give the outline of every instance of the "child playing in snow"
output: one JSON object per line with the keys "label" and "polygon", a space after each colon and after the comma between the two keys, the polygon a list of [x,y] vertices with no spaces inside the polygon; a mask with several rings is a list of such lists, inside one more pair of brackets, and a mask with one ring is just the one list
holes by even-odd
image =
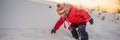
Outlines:
{"label": "child playing in snow", "polygon": [[[64,23],[65,26],[64,20],[65,21],[69,22],[67,23],[70,24],[69,27],[68,27],[73,37],[73,38],[78,39],[80,34],[81,38],[81,40],[88,40],[88,34],[86,30],[86,23],[89,22],[91,23],[89,24],[93,24],[93,18],[91,18],[87,11],[83,10],[85,9],[78,8],[70,4],[63,3],[59,3],[55,6],[57,6],[57,12],[60,16],[60,18],[57,22],[54,27],[51,31],[51,33],[56,33],[56,32],[60,26]],[[78,30],[75,29],[78,28]]]}

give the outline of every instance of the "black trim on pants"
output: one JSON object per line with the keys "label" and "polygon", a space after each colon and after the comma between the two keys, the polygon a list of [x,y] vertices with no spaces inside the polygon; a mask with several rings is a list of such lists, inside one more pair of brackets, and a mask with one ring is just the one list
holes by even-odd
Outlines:
{"label": "black trim on pants", "polygon": [[[76,39],[78,39],[80,35],[81,36],[81,40],[88,40],[88,33],[86,31],[86,22],[84,22],[80,23],[79,25],[77,25],[73,23],[72,22],[70,26],[72,27],[72,32],[71,30],[72,36]],[[75,29],[78,28],[78,30]],[[79,33],[79,34],[78,35],[78,33]]]}

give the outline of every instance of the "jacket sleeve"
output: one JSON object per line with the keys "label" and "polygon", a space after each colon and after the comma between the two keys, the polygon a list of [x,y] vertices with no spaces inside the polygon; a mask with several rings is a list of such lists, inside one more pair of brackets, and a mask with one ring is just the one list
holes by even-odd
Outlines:
{"label": "jacket sleeve", "polygon": [[88,21],[90,17],[89,13],[87,11],[83,10],[83,22],[88,22]]}
{"label": "jacket sleeve", "polygon": [[60,18],[57,22],[54,27],[55,30],[58,30],[60,26],[64,23],[64,21],[62,17],[60,17]]}

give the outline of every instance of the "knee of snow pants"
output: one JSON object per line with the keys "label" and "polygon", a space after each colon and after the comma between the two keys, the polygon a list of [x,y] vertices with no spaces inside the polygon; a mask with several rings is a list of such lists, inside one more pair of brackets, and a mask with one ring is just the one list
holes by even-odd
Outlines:
{"label": "knee of snow pants", "polygon": [[78,28],[78,33],[80,34],[81,38],[81,40],[88,40],[88,33],[86,31],[86,23],[82,23],[78,26],[79,30]]}
{"label": "knee of snow pants", "polygon": [[76,30],[77,26],[78,25],[72,24],[71,25],[69,28],[69,29],[71,32],[72,36],[76,39],[80,38],[79,37],[79,36]]}

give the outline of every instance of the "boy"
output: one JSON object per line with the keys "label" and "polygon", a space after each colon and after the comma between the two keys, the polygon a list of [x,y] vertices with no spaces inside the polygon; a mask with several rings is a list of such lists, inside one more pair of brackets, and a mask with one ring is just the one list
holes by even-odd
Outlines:
{"label": "boy", "polygon": [[[89,21],[90,22],[90,24],[93,24],[93,18],[91,18],[87,11],[84,10],[84,9],[81,9],[74,6],[70,4],[66,4],[66,3],[59,3],[57,4],[57,13],[58,13],[58,15],[60,15],[60,19],[57,22],[52,30],[51,30],[51,33],[56,33],[56,30],[58,30],[58,28],[64,23],[65,26],[65,24],[64,21],[67,21],[69,25],[70,24],[68,28],[69,28],[70,31],[74,39],[75,38],[75,39],[79,39],[79,35],[78,34],[80,34],[81,37],[81,40],[88,40],[88,34],[86,30],[86,23]],[[75,29],[78,28],[78,30]],[[71,24],[70,24],[71,23]]]}

